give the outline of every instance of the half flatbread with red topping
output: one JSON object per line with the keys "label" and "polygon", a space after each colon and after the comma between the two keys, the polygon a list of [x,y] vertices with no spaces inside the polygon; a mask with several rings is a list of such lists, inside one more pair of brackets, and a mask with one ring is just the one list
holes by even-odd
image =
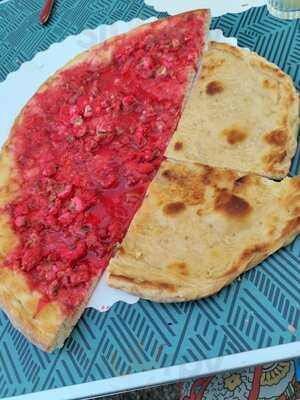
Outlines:
{"label": "half flatbread with red topping", "polygon": [[15,122],[8,141],[2,151],[0,161],[0,304],[14,325],[32,342],[48,352],[62,345],[83,311],[92,291],[118,243],[123,239],[131,220],[142,201],[146,190],[161,163],[166,146],[176,127],[184,102],[196,73],[205,43],[209,20],[209,10],[197,10],[145,25],[127,34],[116,37],[83,53],[49,79],[26,105]]}
{"label": "half flatbread with red topping", "polygon": [[177,302],[197,299],[214,294],[248,269],[252,268],[281,247],[290,243],[300,231],[300,177],[286,178],[279,183],[259,176],[206,166],[206,165],[166,160],[162,165],[157,175],[151,184],[142,206],[136,215],[117,254],[110,262],[108,269],[108,282],[110,286],[121,289],[147,299],[162,302]]}
{"label": "half flatbread with red topping", "polygon": [[194,86],[190,97],[175,134],[173,136],[167,151],[167,157],[181,160],[196,161],[213,166],[240,170],[278,179],[286,176],[289,170],[291,161],[296,149],[299,120],[299,98],[290,77],[273,64],[252,52],[221,43],[211,42],[203,60],[203,68]]}

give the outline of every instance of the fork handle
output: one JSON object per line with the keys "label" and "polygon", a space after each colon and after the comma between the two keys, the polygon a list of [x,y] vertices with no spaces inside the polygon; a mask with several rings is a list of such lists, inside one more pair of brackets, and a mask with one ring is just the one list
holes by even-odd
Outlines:
{"label": "fork handle", "polygon": [[45,24],[48,20],[50,16],[54,4],[54,0],[46,0],[46,2],[40,14],[40,20],[41,24]]}

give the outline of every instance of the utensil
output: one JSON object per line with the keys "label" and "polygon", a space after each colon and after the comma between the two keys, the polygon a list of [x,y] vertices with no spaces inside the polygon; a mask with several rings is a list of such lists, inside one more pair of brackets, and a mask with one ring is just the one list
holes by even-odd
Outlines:
{"label": "utensil", "polygon": [[45,4],[40,14],[40,22],[41,24],[45,24],[48,20],[51,14],[52,8],[53,10],[54,2],[56,0],[46,0]]}

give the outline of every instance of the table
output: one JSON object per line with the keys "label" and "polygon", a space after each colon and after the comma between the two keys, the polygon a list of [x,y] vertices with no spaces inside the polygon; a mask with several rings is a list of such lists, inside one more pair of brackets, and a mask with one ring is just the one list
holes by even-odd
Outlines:
{"label": "table", "polygon": [[[74,399],[112,393],[189,378],[272,361],[300,356],[300,305],[299,301],[300,265],[300,239],[272,256],[258,268],[247,273],[240,282],[236,282],[217,295],[205,300],[177,305],[164,305],[143,301],[131,305],[120,302],[103,314],[92,308],[86,310],[80,322],[62,350],[49,355],[38,350],[13,329],[4,314],[0,313],[0,398],[29,399]],[[101,24],[110,24],[118,20],[128,21],[136,17],[146,20],[151,17],[161,17],[199,6],[199,0],[76,0],[70,1],[58,0],[50,23],[45,29],[34,23],[43,0],[9,0],[0,3],[0,82],[37,53],[62,40],[71,34],[77,34],[87,28],[94,28]],[[203,7],[212,4],[214,16],[211,28],[222,30],[225,36],[236,36],[240,46],[252,49],[276,63],[294,78],[296,86],[300,89],[300,38],[299,21],[282,21],[269,16],[263,1],[236,1],[233,10],[226,0],[202,0]],[[300,152],[298,151],[291,169],[291,174],[299,174]],[[283,267],[287,274],[281,273]]]}

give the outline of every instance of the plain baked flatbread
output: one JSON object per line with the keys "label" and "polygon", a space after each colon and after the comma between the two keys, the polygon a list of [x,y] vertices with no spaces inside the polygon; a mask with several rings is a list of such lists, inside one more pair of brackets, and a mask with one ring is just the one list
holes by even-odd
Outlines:
{"label": "plain baked flatbread", "polygon": [[298,95],[293,85],[291,78],[283,72],[276,66],[254,53],[225,44],[212,42],[203,60],[203,68],[194,86],[190,97],[177,129],[169,145],[166,156],[179,160],[196,161],[213,166],[236,169],[278,179],[287,175],[290,167],[291,160],[295,152],[298,129],[298,110],[299,106]]}
{"label": "plain baked flatbread", "polygon": [[108,282],[110,286],[124,290],[150,300],[162,302],[172,302],[198,299],[216,293],[242,273],[260,262],[281,247],[291,242],[300,230],[300,177],[290,178],[277,182],[255,175],[249,175],[230,170],[219,169],[199,164],[177,162],[168,160],[163,163],[155,179],[152,183],[142,206],[134,219],[117,255],[112,259],[108,268]]}

